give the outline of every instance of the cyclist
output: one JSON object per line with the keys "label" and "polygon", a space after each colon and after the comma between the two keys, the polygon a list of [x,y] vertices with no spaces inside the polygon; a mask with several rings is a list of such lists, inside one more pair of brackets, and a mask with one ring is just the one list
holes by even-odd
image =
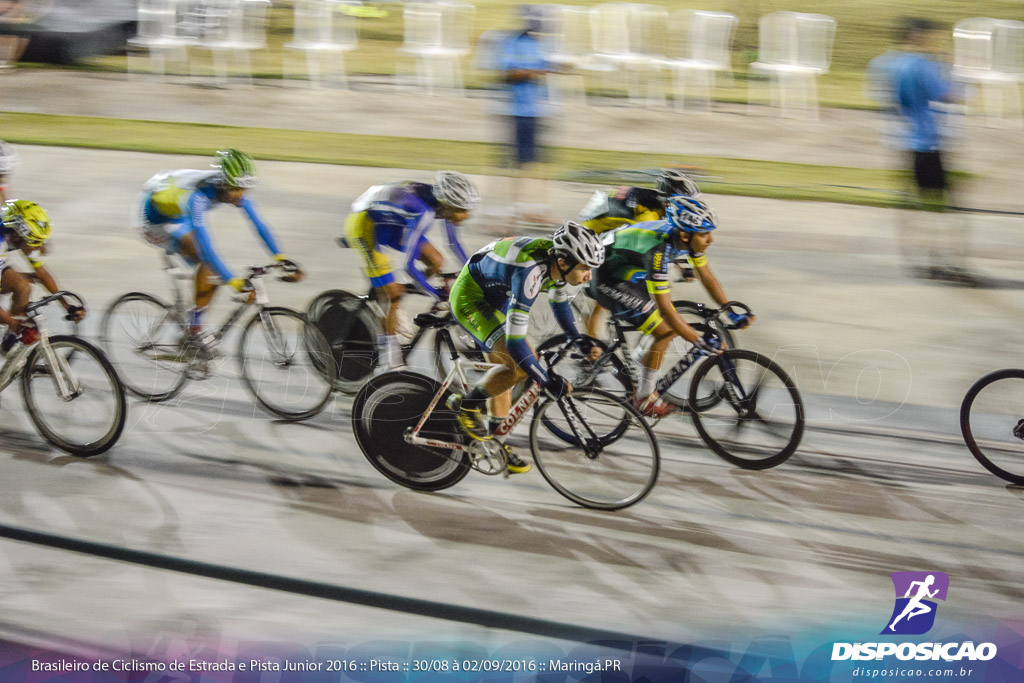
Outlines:
{"label": "cyclist", "polygon": [[[51,222],[44,208],[29,200],[12,200],[5,203],[3,212],[0,216],[0,294],[12,294],[12,304],[9,312],[0,309],[0,321],[9,327],[0,345],[0,350],[5,354],[9,352],[20,338],[27,343],[34,341],[36,331],[21,327],[13,317],[23,315],[30,298],[31,281],[36,278],[51,294],[61,290],[54,277],[44,265],[42,256],[46,251],[45,243],[51,233]],[[8,250],[20,250],[35,272],[31,275],[15,271],[7,261]],[[83,307],[70,304],[62,299],[62,303],[69,315],[78,321],[84,319],[86,312]]]}
{"label": "cyclist", "polygon": [[[577,223],[566,220],[550,239],[535,239],[528,237],[509,237],[492,242],[472,256],[453,284],[450,298],[453,315],[487,353],[487,361],[501,365],[490,370],[478,384],[460,400],[458,420],[463,431],[472,439],[487,440],[510,410],[509,389],[527,377],[537,382],[556,400],[570,391],[572,386],[555,372],[546,372],[525,340],[531,307],[540,293],[546,291],[556,319],[567,335],[579,338],[568,303],[567,285],[578,286],[590,281],[592,270],[604,262],[605,250],[598,236]],[[524,473],[532,467],[505,446],[509,472]],[[489,402],[490,420],[483,419]]]}
{"label": "cyclist", "polygon": [[[721,306],[729,301],[721,285],[711,272],[704,253],[713,241],[712,231],[717,228],[717,219],[713,210],[700,200],[676,195],[668,200],[667,220],[639,223],[618,229],[605,236],[606,260],[596,272],[587,293],[604,307],[642,332],[653,336],[654,342],[643,358],[639,369],[640,381],[634,401],[637,408],[646,416],[663,417],[674,409],[660,398],[654,387],[664,355],[672,338],[678,336],[699,347],[707,346],[700,335],[677,313],[672,303],[667,268],[670,262],[684,256],[696,271],[709,295]],[[755,317],[730,313],[730,321],[745,328]]]}
{"label": "cyclist", "polygon": [[[479,193],[470,179],[456,171],[437,171],[433,184],[414,182],[400,182],[371,187],[352,204],[351,211],[346,219],[343,243],[356,249],[362,258],[364,272],[387,310],[384,322],[385,333],[378,341],[381,363],[386,368],[401,367],[404,363],[398,338],[400,300],[406,291],[405,285],[396,281],[390,259],[382,253],[381,247],[386,246],[405,254],[404,269],[419,290],[439,300],[443,293],[428,282],[429,278],[441,272],[444,257],[426,237],[436,218],[444,220],[449,247],[462,266],[468,259],[457,235],[457,228],[480,203]],[[422,270],[415,265],[417,261],[423,264]]]}
{"label": "cyclist", "polygon": [[676,169],[663,169],[657,177],[656,189],[624,186],[607,193],[599,191],[595,192],[590,201],[579,214],[578,221],[598,234],[633,223],[661,220],[665,217],[665,209],[669,197],[679,195],[697,197],[701,194],[697,183],[688,175]]}
{"label": "cyclist", "polygon": [[0,140],[0,201],[7,202],[7,185],[8,177],[14,170],[18,162],[18,157],[11,144]]}
{"label": "cyclist", "polygon": [[[677,169],[663,169],[658,175],[655,189],[625,186],[617,188],[608,194],[597,190],[579,216],[580,223],[599,234],[630,224],[664,219],[666,206],[670,196],[680,195],[699,197],[700,190],[696,182],[687,174]],[[604,308],[596,302],[587,323],[587,335],[598,338],[603,316]],[[691,270],[679,268],[683,280],[691,280],[693,276]],[[594,346],[591,356],[595,359],[600,350]]]}
{"label": "cyclist", "polygon": [[206,212],[221,204],[231,204],[243,210],[270,253],[288,267],[289,273],[281,279],[291,282],[302,280],[303,272],[282,253],[270,229],[259,216],[253,204],[246,194],[258,181],[254,163],[249,155],[236,149],[217,151],[210,171],[185,169],[158,173],[145,183],[136,205],[135,226],[147,241],[164,249],[168,255],[178,254],[196,268],[194,304],[188,334],[202,347],[211,353],[216,348],[216,335],[202,332],[202,315],[210,303],[219,285],[216,276],[239,292],[251,291],[251,284],[234,274],[215,251],[206,220]]}

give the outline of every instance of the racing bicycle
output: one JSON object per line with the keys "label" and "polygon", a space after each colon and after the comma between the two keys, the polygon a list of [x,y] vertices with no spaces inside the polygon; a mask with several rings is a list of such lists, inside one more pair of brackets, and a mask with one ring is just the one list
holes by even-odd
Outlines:
{"label": "racing bicycle", "polygon": [[75,456],[89,457],[104,453],[116,443],[124,428],[126,417],[126,402],[124,388],[114,368],[103,351],[75,334],[51,336],[42,308],[60,299],[70,300],[85,308],[82,299],[69,291],[60,291],[28,304],[26,308],[21,343],[12,349],[0,370],[0,392],[20,375],[22,395],[31,420],[41,435],[53,445]]}
{"label": "racing bicycle", "polygon": [[960,412],[960,427],[965,442],[973,456],[991,473],[1011,483],[1024,486],[1024,369],[1003,369],[986,375],[973,384],[965,395]]}
{"label": "racing bicycle", "polygon": [[[304,420],[319,414],[327,404],[333,392],[331,380],[335,373],[333,357],[325,339],[303,314],[288,308],[271,306],[263,278],[276,270],[293,273],[296,267],[288,261],[249,267],[247,277],[253,290],[234,296],[237,306],[214,334],[219,342],[253,305],[257,310],[243,325],[238,339],[237,358],[243,383],[261,407],[277,417],[288,420]],[[187,270],[179,267],[165,254],[165,267],[171,279],[174,301],[169,304],[148,293],[132,292],[121,296],[108,307],[101,324],[101,342],[114,363],[119,367],[127,390],[138,397],[151,402],[165,401],[177,395],[188,380],[202,380],[211,376],[219,353],[199,341],[189,332],[190,304],[180,283],[193,278]]]}
{"label": "racing bicycle", "polygon": [[[779,465],[794,453],[802,438],[805,419],[802,400],[795,384],[785,371],[769,358],[753,351],[736,349],[729,342],[725,351],[706,357],[700,349],[678,339],[673,341],[678,360],[663,371],[656,384],[656,390],[664,400],[682,412],[689,413],[700,437],[711,450],[728,462],[746,469],[765,469]],[[627,400],[633,396],[639,383],[635,359],[642,354],[627,354],[626,325],[612,315],[613,337],[609,345],[587,337],[588,342],[601,348],[602,356],[591,362],[577,353],[562,374],[575,385],[592,385]],[[720,345],[720,339],[733,340],[728,333],[730,325],[723,323],[722,315],[728,311],[751,314],[750,308],[739,302],[729,302],[717,310],[689,302],[674,302],[677,309],[684,308],[702,321],[691,324],[709,344]],[[538,354],[559,347],[567,342],[563,334],[547,340],[538,347]],[[696,369],[687,383],[683,376],[696,364]]]}
{"label": "racing bicycle", "polygon": [[[505,439],[541,398],[530,421],[529,444],[533,459],[545,480],[560,494],[582,507],[609,510],[622,509],[643,500],[655,485],[660,467],[660,451],[653,431],[636,409],[618,397],[592,386],[579,388],[557,400],[542,396],[541,386],[534,381],[518,399],[490,441],[470,440],[459,428],[456,417],[458,405],[448,406],[450,394],[469,391],[464,368],[484,372],[494,365],[466,360],[450,342],[446,345],[452,367],[442,381],[405,370],[388,372],[370,378],[356,395],[352,410],[354,432],[363,453],[373,466],[391,481],[414,490],[435,491],[454,486],[472,470],[488,475],[508,475]],[[544,361],[554,367],[572,348],[571,342],[547,353]]]}

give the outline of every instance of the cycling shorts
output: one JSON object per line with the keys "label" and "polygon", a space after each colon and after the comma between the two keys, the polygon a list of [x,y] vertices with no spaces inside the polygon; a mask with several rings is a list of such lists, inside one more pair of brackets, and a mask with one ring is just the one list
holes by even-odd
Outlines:
{"label": "cycling shorts", "polygon": [[449,300],[452,313],[461,326],[472,335],[482,349],[486,351],[491,351],[495,342],[505,334],[505,325],[506,317],[503,312],[497,309],[485,300],[483,291],[470,274],[464,267],[450,289]]}
{"label": "cycling shorts", "polygon": [[662,316],[654,300],[647,291],[646,282],[625,282],[621,281],[601,282],[595,276],[589,284],[588,295],[600,305],[610,311],[612,315],[645,334],[651,334],[662,321]]}
{"label": "cycling shorts", "polygon": [[373,287],[382,287],[395,281],[391,260],[381,252],[377,239],[375,225],[368,215],[366,211],[351,213],[346,219],[344,228],[347,244],[358,252],[361,258],[363,271],[369,279]]}

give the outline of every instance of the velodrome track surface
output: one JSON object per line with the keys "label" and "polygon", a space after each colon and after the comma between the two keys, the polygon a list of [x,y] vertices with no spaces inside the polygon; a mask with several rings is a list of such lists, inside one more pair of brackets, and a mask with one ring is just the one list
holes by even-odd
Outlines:
{"label": "velodrome track surface", "polygon": [[[1021,358],[1019,333],[1002,321],[1020,319],[1020,294],[1011,287],[969,291],[909,280],[900,273],[883,210],[712,197],[725,222],[710,256],[730,295],[749,303],[760,316],[742,344],[776,357],[797,378],[812,420],[800,451],[785,465],[763,473],[737,470],[698,445],[692,426],[679,419],[659,425],[664,462],[658,487],[642,504],[614,514],[582,510],[555,494],[536,472],[505,481],[472,474],[452,490],[426,496],[386,482],[363,458],[350,432],[350,400],[340,396],[323,415],[305,424],[275,423],[253,406],[229,362],[214,380],[193,385],[171,403],[151,407],[132,399],[126,433],[110,454],[80,461],[49,448],[34,432],[14,386],[3,393],[0,439],[0,525],[50,535],[27,540],[0,539],[0,635],[32,643],[79,643],[116,648],[183,638],[314,642],[390,639],[464,639],[485,643],[508,637],[574,639],[607,632],[686,642],[851,630],[877,634],[893,607],[889,572],[932,568],[953,576],[957,595],[942,606],[944,618],[1017,618],[1024,591],[1019,515],[1024,496],[981,470],[958,438],[954,409],[973,378]],[[94,326],[103,306],[123,291],[166,289],[156,253],[125,227],[136,188],[155,170],[205,163],[193,158],[24,146],[13,193],[48,206],[55,224],[51,265],[63,284],[88,298]],[[361,288],[355,256],[332,246],[348,203],[368,184],[405,176],[401,171],[266,163],[255,199],[309,279],[298,285],[272,284],[274,302],[298,307],[329,287]],[[258,262],[261,252],[236,213],[223,207],[211,216],[219,246],[233,265]],[[506,230],[497,220],[480,218],[466,228],[473,249]],[[557,207],[568,216],[585,200],[587,188],[556,187]],[[239,579],[242,571],[260,573],[276,588],[259,588]],[[1011,275],[1010,254],[985,263],[997,275]],[[321,597],[301,593],[293,579],[320,585]],[[160,567],[159,557],[175,559],[174,570]],[[503,613],[510,628],[494,628]]]}

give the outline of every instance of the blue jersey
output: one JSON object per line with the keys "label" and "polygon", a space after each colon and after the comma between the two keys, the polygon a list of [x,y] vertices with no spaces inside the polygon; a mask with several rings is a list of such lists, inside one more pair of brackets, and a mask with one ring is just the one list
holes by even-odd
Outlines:
{"label": "blue jersey", "polygon": [[566,283],[555,281],[548,277],[550,240],[525,237],[509,237],[490,243],[473,256],[466,267],[474,281],[481,288],[485,302],[506,314],[506,345],[515,362],[534,379],[544,386],[549,379],[526,342],[530,310],[541,292],[548,292],[549,302],[560,325],[569,337],[579,336],[572,317]]}
{"label": "blue jersey", "polygon": [[[441,294],[428,283],[426,276],[414,266],[425,244],[429,244],[426,235],[433,224],[440,204],[434,196],[432,185],[415,182],[406,182],[373,187],[353,203],[352,212],[365,211],[369,219],[373,222],[377,244],[385,245],[406,254],[405,270],[421,289],[437,297]],[[467,255],[458,238],[455,224],[446,220],[445,226],[449,247],[461,265],[466,263]]]}
{"label": "blue jersey", "polygon": [[952,90],[952,84],[944,72],[943,66],[923,54],[892,51],[872,61],[869,68],[888,89],[889,104],[902,116],[908,126],[903,143],[904,148],[914,151],[923,152],[940,150],[939,114],[931,107],[931,103],[942,101],[948,97]]}
{"label": "blue jersey", "polygon": [[[217,198],[217,188],[213,181],[220,176],[220,171],[179,170],[159,174],[150,179],[142,188],[148,195],[144,207],[145,219],[153,224],[180,223],[184,228],[178,235],[192,234],[200,261],[210,266],[225,282],[233,279],[233,274],[214,249],[210,233],[205,221],[206,212],[222,203]],[[249,197],[244,197],[238,206],[245,214],[270,252],[275,255],[281,253],[270,228],[260,217]]]}

